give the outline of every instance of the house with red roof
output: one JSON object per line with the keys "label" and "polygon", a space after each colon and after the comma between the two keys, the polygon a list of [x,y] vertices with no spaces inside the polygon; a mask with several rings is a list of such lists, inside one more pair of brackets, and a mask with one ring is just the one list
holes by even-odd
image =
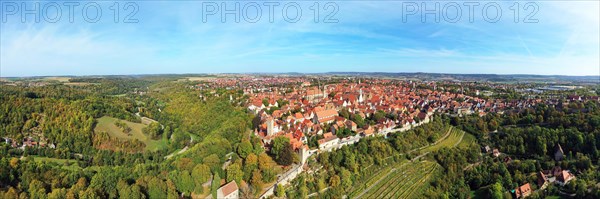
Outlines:
{"label": "house with red roof", "polygon": [[314,116],[313,122],[317,123],[324,124],[330,123],[334,121],[336,116],[338,116],[338,112],[334,109],[325,109],[327,110],[316,111],[315,118]]}
{"label": "house with red roof", "polygon": [[528,183],[516,188],[514,193],[516,198],[524,198],[530,195],[531,195],[532,191],[531,187],[529,183]]}
{"label": "house with red roof", "polygon": [[330,132],[323,134],[324,138],[318,140],[319,148],[321,150],[326,150],[330,149],[339,143],[339,138]]}
{"label": "house with red roof", "polygon": [[564,170],[560,172],[558,176],[556,176],[556,180],[555,182],[560,185],[563,186],[570,182],[571,180],[575,179],[575,176],[570,172],[566,170]]}
{"label": "house with red roof", "polygon": [[217,198],[220,199],[238,199],[239,197],[239,190],[238,186],[235,181],[232,181],[224,185],[217,190]]}

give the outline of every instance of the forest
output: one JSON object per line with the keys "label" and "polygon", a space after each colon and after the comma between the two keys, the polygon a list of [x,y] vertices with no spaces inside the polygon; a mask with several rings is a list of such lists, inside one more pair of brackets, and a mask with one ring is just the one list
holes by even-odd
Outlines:
{"label": "forest", "polygon": [[[178,77],[150,77],[144,78],[116,77],[104,78],[78,78],[69,80],[74,83],[87,83],[74,86],[54,83],[42,86],[18,86],[0,85],[0,138],[0,198],[172,198],[214,195],[220,184],[234,180],[239,184],[245,181],[244,194],[259,194],[263,185],[274,181],[276,172],[280,172],[273,159],[262,150],[262,146],[249,143],[257,143],[249,131],[253,116],[224,97],[230,91],[222,90],[211,92],[194,89],[195,82],[177,81]],[[139,124],[144,117],[154,119],[141,131],[154,143],[165,143],[163,147],[147,151],[144,142],[135,138],[121,139],[106,132],[93,131],[101,117],[116,118],[115,129],[125,136],[130,135],[133,130],[124,121]],[[27,139],[33,144],[16,148],[9,143],[24,143]],[[223,167],[226,162],[230,166]]]}

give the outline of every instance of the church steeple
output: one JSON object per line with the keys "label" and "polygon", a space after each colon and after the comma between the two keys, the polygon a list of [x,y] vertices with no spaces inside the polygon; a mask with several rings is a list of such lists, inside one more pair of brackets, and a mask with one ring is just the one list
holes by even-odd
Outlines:
{"label": "church steeple", "polygon": [[359,100],[358,98],[359,103],[363,102],[364,98],[363,100],[363,93],[361,88],[359,91]]}

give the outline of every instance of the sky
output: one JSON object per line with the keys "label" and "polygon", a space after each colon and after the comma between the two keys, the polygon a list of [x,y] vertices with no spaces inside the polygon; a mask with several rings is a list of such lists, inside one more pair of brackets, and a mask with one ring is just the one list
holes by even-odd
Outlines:
{"label": "sky", "polygon": [[500,74],[583,75],[600,75],[600,1],[426,1],[321,1],[241,1],[110,1],[4,1],[0,1],[0,77],[78,75],[174,74],[189,73],[271,73],[294,72],[310,73],[331,72],[411,72]]}

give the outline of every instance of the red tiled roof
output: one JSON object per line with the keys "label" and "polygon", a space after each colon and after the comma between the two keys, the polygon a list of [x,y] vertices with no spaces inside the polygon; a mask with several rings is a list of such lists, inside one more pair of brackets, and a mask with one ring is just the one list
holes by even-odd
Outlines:
{"label": "red tiled roof", "polygon": [[238,190],[238,187],[235,181],[232,181],[222,187],[221,188],[224,196],[228,196],[229,195],[235,191]]}

